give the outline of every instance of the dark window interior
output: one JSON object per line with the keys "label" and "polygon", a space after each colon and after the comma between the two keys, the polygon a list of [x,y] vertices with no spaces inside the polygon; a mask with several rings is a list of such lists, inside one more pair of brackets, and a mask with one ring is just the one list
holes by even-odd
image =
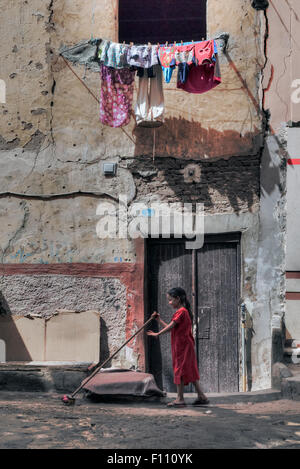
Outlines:
{"label": "dark window interior", "polygon": [[169,43],[178,42],[198,41],[206,37],[206,0],[119,0],[119,41],[128,43],[143,44],[150,42],[154,44],[169,42]]}

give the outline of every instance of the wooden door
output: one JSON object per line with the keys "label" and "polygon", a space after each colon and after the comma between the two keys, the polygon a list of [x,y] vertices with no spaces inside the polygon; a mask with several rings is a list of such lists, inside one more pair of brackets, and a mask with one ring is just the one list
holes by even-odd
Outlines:
{"label": "wooden door", "polygon": [[[194,306],[194,323],[195,339],[201,383],[206,392],[231,392],[238,391],[239,375],[239,316],[238,311],[240,272],[240,264],[239,235],[226,235],[214,236],[206,236],[203,248],[195,252],[185,249],[185,241],[181,239],[152,239],[148,241],[147,257],[148,267],[148,316],[156,309],[161,315],[163,320],[168,323],[175,311],[170,308],[166,297],[167,291],[171,288],[179,286],[185,289],[192,305]],[[171,352],[170,334],[165,334],[158,339],[148,338],[148,369],[155,377],[158,385],[168,392],[176,392],[176,387],[173,382],[173,374]],[[184,389],[187,393],[194,390],[190,386]],[[156,326],[153,321],[152,329]]]}
{"label": "wooden door", "polygon": [[239,310],[238,305],[240,293],[239,242],[239,236],[212,236],[207,238],[202,249],[197,252],[197,282],[196,341],[200,378],[205,392],[234,392],[239,390]]}

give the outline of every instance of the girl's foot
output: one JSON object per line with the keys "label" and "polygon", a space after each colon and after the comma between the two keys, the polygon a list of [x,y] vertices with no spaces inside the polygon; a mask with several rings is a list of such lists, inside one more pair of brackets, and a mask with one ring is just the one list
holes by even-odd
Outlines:
{"label": "girl's foot", "polygon": [[167,404],[167,407],[181,407],[186,406],[186,404],[184,400],[182,400],[182,401],[177,399]]}
{"label": "girl's foot", "polygon": [[194,406],[202,405],[206,405],[209,404],[210,401],[208,400],[206,396],[202,396],[204,397],[198,397],[193,403]]}

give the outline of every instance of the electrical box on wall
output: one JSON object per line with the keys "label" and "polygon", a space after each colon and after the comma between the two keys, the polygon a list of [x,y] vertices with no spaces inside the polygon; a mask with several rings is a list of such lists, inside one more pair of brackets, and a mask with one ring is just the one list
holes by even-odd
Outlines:
{"label": "electrical box on wall", "polygon": [[105,176],[115,176],[116,174],[117,164],[115,163],[103,163],[102,171]]}

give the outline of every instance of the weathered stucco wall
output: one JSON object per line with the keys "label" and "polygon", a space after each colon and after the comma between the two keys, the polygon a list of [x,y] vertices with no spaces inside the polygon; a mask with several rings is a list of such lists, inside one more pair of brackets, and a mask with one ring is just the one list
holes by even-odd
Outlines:
{"label": "weathered stucco wall", "polygon": [[[125,342],[126,316],[126,289],[119,279],[113,278],[79,278],[71,276],[45,275],[14,275],[0,278],[0,307],[8,315],[19,316],[32,315],[42,319],[49,318],[59,310],[68,310],[80,313],[89,310],[99,311],[101,319],[101,339],[100,344],[101,360],[114,352],[121,342]],[[99,355],[94,361],[100,360]],[[82,348],[86,347],[83,341]]]}
{"label": "weathered stucco wall", "polygon": [[[136,142],[136,145],[119,129],[111,129],[100,124],[98,104],[60,58],[58,52],[62,45],[72,45],[92,36],[117,39],[116,2],[104,0],[83,2],[63,0],[25,2],[15,0],[8,5],[2,0],[3,34],[5,38],[0,44],[1,56],[6,58],[1,65],[1,77],[7,84],[6,103],[1,105],[0,144],[0,181],[1,193],[27,194],[37,196],[57,195],[56,199],[45,202],[34,199],[26,200],[5,198],[1,200],[1,216],[10,218],[12,226],[1,237],[2,262],[55,262],[86,261],[107,262],[115,258],[109,243],[105,244],[96,237],[95,220],[98,199],[92,197],[93,193],[118,198],[119,193],[127,195],[129,202],[134,199],[140,179],[133,177],[130,166],[119,159],[140,156],[151,165],[153,146],[153,130],[137,129],[132,133],[134,120],[126,129]],[[247,0],[231,0],[228,8],[235,15],[225,15],[223,6],[215,0],[208,0],[208,37],[215,37],[224,31],[229,33],[227,56],[220,51],[223,84],[201,96],[177,91],[175,73],[171,83],[165,86],[166,124],[156,131],[156,157],[167,156],[191,160],[248,155],[258,155],[261,142],[262,123],[258,105],[260,70],[264,61],[260,33],[264,16],[252,9]],[[251,187],[248,194],[241,190],[240,182],[235,180],[236,172],[232,161],[233,178],[226,188],[221,187],[222,176],[202,179],[201,184],[194,184],[194,193],[201,192],[204,185],[210,201],[206,209],[217,212],[231,210],[257,209],[257,190]],[[75,67],[79,75],[98,97],[100,93],[100,79],[98,74]],[[116,178],[108,179],[102,175],[101,162],[106,159],[120,163]],[[165,187],[171,194],[174,189],[166,174],[157,181],[156,192]],[[122,251],[119,257],[133,259],[133,247],[121,241]],[[89,199],[74,198],[79,191],[92,194]],[[60,200],[70,193],[75,196],[64,200]],[[30,249],[28,243],[34,243]]]}
{"label": "weathered stucco wall", "polygon": [[[98,117],[98,104],[66,66],[58,54],[61,45],[72,45],[92,36],[116,39],[115,1],[101,0],[95,3],[91,0],[85,2],[56,0],[47,3],[36,0],[30,3],[16,0],[8,4],[3,1],[1,7],[6,40],[1,43],[1,55],[7,58],[1,68],[1,78],[7,83],[7,95],[6,104],[2,106],[1,133],[1,144],[4,150],[27,146],[38,148],[36,141],[38,132],[39,144],[45,135],[44,148],[50,142],[55,144],[53,150],[57,159],[64,162],[74,161],[84,163],[84,154],[87,163],[93,161],[95,157],[111,157],[117,155],[152,155],[152,131],[141,129],[135,130],[136,146],[119,130],[101,126]],[[260,73],[264,60],[260,32],[263,16],[254,10],[247,0],[231,0],[227,7],[234,15],[224,15],[224,7],[216,0],[208,0],[208,37],[215,37],[225,31],[230,35],[225,55],[220,48],[223,83],[211,92],[201,95],[193,95],[176,90],[176,73],[169,85],[165,84],[166,125],[157,130],[157,156],[201,158],[252,154],[256,152],[260,142],[261,116],[257,107]],[[86,71],[81,67],[76,67],[76,71],[81,77],[85,76],[85,82],[99,97],[100,81],[98,74]],[[133,119],[127,130],[132,133],[134,124]]]}
{"label": "weathered stucco wall", "polygon": [[[273,301],[255,282],[263,276],[265,263],[273,298],[278,297],[276,290],[278,278],[271,275],[273,267],[280,276],[281,256],[272,260],[267,256],[258,257],[259,249],[268,251],[280,229],[278,218],[265,217],[267,231],[259,225],[265,216],[259,212],[260,192],[260,161],[264,132],[260,101],[262,97],[261,71],[265,65],[264,45],[265,13],[254,11],[249,0],[230,0],[225,4],[217,0],[208,0],[208,37],[215,37],[224,32],[230,34],[226,50],[220,49],[222,84],[207,94],[193,95],[176,90],[176,73],[169,85],[165,84],[166,124],[156,131],[155,161],[153,161],[153,129],[134,129],[133,119],[126,129],[135,143],[119,129],[112,129],[99,124],[99,105],[57,54],[61,46],[71,46],[92,36],[117,40],[116,1],[72,0],[27,1],[15,0],[8,3],[0,0],[3,27],[0,54],[6,59],[0,63],[0,77],[7,85],[6,103],[0,104],[0,224],[6,227],[0,234],[0,255],[2,264],[31,264],[96,263],[134,263],[137,259],[137,247],[131,240],[99,240],[95,229],[99,218],[96,212],[100,201],[109,201],[117,204],[119,194],[126,194],[129,202],[157,200],[191,202],[204,202],[207,215],[207,233],[242,231],[243,279],[242,293],[254,322],[254,330],[259,332],[254,338],[250,359],[253,372],[253,389],[268,387],[270,383],[271,337],[271,310],[265,315],[266,305]],[[122,320],[128,323],[121,322],[117,333],[111,329],[107,337],[119,344],[141,324],[143,307],[141,292],[143,264],[138,269],[139,281],[129,290],[128,285],[135,282],[136,272],[129,272],[125,289],[123,279],[117,280],[119,297],[122,304]],[[113,324],[119,313],[103,304],[100,292],[83,297],[87,309],[97,308],[101,315],[103,310],[108,324]],[[20,292],[25,284],[33,285],[32,294],[38,305],[42,298],[35,293],[39,280],[28,272],[21,280],[17,275],[9,277],[16,290]],[[100,92],[100,75],[74,66],[76,72],[99,98]],[[101,174],[102,161],[118,162],[117,177],[108,179]],[[4,275],[3,285],[12,313],[23,314],[16,297],[11,294]],[[65,285],[71,285],[70,294],[63,299],[66,309],[76,296],[78,285],[70,276]],[[129,362],[135,364],[142,353],[140,340],[133,355],[127,350]],[[49,276],[49,295],[56,290],[62,278]],[[195,178],[185,178],[188,165],[195,167]],[[277,182],[276,168],[270,194]],[[249,224],[242,223],[250,212]],[[271,210],[277,210],[274,200]]]}
{"label": "weathered stucco wall", "polygon": [[[97,152],[97,156],[132,155],[147,153],[147,139],[148,130],[140,129],[141,135],[136,146],[120,131],[102,126],[98,118],[98,105],[58,56],[60,45],[72,45],[92,36],[116,39],[116,29],[114,1],[100,0],[93,11],[95,3],[91,0],[85,2],[56,0],[47,3],[36,0],[30,3],[16,0],[2,6],[5,40],[1,45],[1,52],[7,59],[1,70],[1,78],[7,82],[7,102],[2,107],[3,117],[0,133],[8,146],[23,147],[37,130],[54,140],[56,156],[66,161],[81,160],[84,146],[88,143],[88,159],[92,160],[93,152]],[[224,31],[229,33],[228,56],[219,51],[222,67],[223,84],[205,95],[192,95],[177,90],[175,73],[171,83],[165,86],[165,95],[167,125],[158,131],[158,155],[204,157],[253,153],[256,147],[253,143],[261,128],[261,119],[235,71],[228,63],[229,57],[235,64],[246,83],[251,94],[257,99],[260,68],[263,62],[260,40],[261,15],[253,10],[247,0],[231,0],[228,9],[235,11],[235,15],[224,15],[224,8],[215,0],[208,0],[208,37],[215,37]],[[100,83],[98,74],[86,72],[85,82],[99,96]],[[191,134],[195,141],[193,145],[190,138],[188,149],[185,142],[187,133]],[[76,70],[82,78],[86,71],[78,66]],[[159,151],[160,130],[163,148]],[[92,25],[92,13],[94,13],[94,25]],[[133,129],[133,121],[127,130]],[[172,131],[166,141],[165,136]]]}

